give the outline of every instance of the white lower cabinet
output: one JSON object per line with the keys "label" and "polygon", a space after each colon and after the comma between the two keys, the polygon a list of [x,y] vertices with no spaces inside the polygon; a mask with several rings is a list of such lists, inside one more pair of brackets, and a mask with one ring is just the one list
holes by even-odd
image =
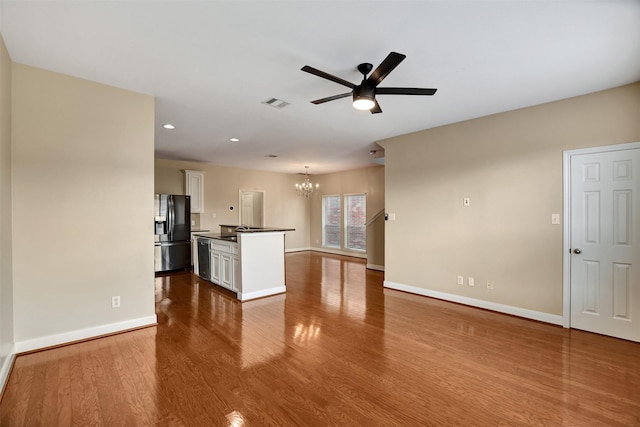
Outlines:
{"label": "white lower cabinet", "polygon": [[220,271],[221,275],[220,280],[222,286],[234,290],[234,257],[230,254],[220,254]]}
{"label": "white lower cabinet", "polygon": [[219,243],[215,240],[212,240],[211,247],[211,281],[214,283],[231,290],[238,291],[238,283],[239,277],[236,278],[236,271],[239,265],[238,250],[237,243]]}
{"label": "white lower cabinet", "polygon": [[211,281],[217,284],[221,284],[221,256],[219,252],[215,251],[211,251]]}
{"label": "white lower cabinet", "polygon": [[199,274],[198,263],[198,248],[197,237],[193,234],[195,233],[191,233],[191,246],[192,254],[191,259],[194,273],[197,275]]}

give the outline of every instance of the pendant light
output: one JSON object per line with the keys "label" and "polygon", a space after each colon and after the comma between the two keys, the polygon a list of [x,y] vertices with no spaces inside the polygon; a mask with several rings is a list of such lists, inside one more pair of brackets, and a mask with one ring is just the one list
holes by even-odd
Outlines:
{"label": "pendant light", "polygon": [[295,186],[296,192],[300,195],[308,198],[315,190],[319,189],[319,184],[315,184],[315,185],[310,182],[310,177],[308,171],[309,167],[305,166],[306,171],[304,175],[305,175],[304,181],[301,183],[296,183]]}

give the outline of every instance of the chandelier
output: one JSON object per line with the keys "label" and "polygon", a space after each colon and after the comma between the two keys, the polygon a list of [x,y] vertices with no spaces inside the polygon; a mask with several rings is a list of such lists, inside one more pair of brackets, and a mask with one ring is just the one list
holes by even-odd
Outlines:
{"label": "chandelier", "polygon": [[308,198],[313,192],[319,188],[319,184],[311,184],[308,171],[309,167],[305,166],[306,171],[304,175],[305,175],[304,182],[295,184],[296,192],[300,195]]}

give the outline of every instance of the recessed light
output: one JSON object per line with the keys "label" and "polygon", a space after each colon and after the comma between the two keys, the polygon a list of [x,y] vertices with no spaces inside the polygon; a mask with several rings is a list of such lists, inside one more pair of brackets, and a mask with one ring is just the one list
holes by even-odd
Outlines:
{"label": "recessed light", "polygon": [[234,137],[235,138],[230,138],[230,141],[233,142],[239,142],[239,139]]}
{"label": "recessed light", "polygon": [[165,129],[169,129],[170,130],[175,129],[175,126],[169,123],[165,123],[167,124],[163,124],[163,128]]}

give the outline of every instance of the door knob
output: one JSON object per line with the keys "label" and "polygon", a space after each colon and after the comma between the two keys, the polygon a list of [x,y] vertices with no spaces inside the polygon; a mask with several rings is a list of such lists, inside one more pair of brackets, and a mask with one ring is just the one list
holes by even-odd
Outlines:
{"label": "door knob", "polygon": [[572,251],[576,254],[581,254],[582,250],[581,252],[581,249],[577,248]]}

